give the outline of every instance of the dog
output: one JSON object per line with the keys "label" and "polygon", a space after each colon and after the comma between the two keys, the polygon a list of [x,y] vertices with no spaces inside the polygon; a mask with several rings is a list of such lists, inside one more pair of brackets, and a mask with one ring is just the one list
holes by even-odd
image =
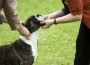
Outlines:
{"label": "dog", "polygon": [[0,46],[0,65],[32,65],[33,64],[35,59],[36,59],[37,55],[37,45],[39,30],[40,26],[43,26],[44,24],[39,23],[45,20],[44,19],[42,15],[38,15],[34,16],[35,15],[31,16],[27,19],[26,23],[22,23],[23,25],[24,26],[28,29],[31,34],[30,39],[31,40],[26,39],[24,36],[20,36],[20,39],[19,39],[12,43],[8,45]]}

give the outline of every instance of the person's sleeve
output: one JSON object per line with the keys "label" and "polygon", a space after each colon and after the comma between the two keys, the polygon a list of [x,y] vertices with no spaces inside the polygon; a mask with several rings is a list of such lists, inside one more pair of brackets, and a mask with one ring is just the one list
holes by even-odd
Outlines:
{"label": "person's sleeve", "polygon": [[63,15],[66,15],[70,13],[68,6],[67,8],[67,6],[63,6],[65,7],[60,10],[65,14]]}
{"label": "person's sleeve", "polygon": [[4,13],[2,12],[4,11],[0,11],[0,24],[4,23],[2,22],[7,22],[7,20]]}
{"label": "person's sleeve", "polygon": [[69,9],[66,3],[65,4],[65,0],[62,0],[62,3],[63,5],[65,7],[60,10],[65,14],[63,15],[66,15],[70,13]]}
{"label": "person's sleeve", "polygon": [[17,5],[16,0],[5,0],[4,5],[4,12],[6,16],[8,22],[12,30],[15,30],[19,28],[21,24],[17,11],[16,7]]}
{"label": "person's sleeve", "polygon": [[78,15],[83,13],[83,0],[67,0],[67,5],[68,3],[69,10],[72,15]]}

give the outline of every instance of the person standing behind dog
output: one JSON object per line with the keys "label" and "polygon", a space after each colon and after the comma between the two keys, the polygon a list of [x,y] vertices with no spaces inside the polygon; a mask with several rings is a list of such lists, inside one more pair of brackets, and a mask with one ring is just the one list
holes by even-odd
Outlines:
{"label": "person standing behind dog", "polygon": [[76,52],[74,61],[74,65],[89,65],[90,63],[90,0],[62,0],[63,4],[64,4],[64,8],[63,9],[47,15],[44,15],[45,21],[44,20],[42,24],[45,23],[45,25],[41,27],[44,29],[49,28],[51,25],[55,24],[66,23],[78,21],[81,21],[80,27],[76,42]]}
{"label": "person standing behind dog", "polygon": [[[8,21],[8,22],[12,30],[17,30],[22,36],[29,37],[30,36],[30,34],[27,28],[22,25],[22,21],[19,19],[18,13],[17,13],[17,9],[16,9],[17,3],[16,3],[16,0],[0,0],[0,9],[1,11],[0,11],[0,24],[2,24],[3,22]],[[2,9],[4,10],[2,11]],[[3,12],[4,11],[4,13]],[[5,14],[5,15],[4,15]]]}

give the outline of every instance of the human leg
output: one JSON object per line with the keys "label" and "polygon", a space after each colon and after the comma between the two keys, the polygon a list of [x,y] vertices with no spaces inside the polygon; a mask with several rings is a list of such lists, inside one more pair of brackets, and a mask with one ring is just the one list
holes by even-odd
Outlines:
{"label": "human leg", "polygon": [[89,44],[90,34],[90,30],[82,21],[80,28],[78,36],[76,42],[76,53],[74,63],[74,65],[89,65]]}

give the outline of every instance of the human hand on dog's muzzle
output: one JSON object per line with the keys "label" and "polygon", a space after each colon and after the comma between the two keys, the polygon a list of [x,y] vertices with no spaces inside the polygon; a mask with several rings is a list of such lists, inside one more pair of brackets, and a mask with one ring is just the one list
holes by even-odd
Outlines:
{"label": "human hand on dog's muzzle", "polygon": [[48,28],[54,23],[54,19],[48,19],[42,22],[40,22],[43,26],[42,27],[43,29],[47,29]]}

